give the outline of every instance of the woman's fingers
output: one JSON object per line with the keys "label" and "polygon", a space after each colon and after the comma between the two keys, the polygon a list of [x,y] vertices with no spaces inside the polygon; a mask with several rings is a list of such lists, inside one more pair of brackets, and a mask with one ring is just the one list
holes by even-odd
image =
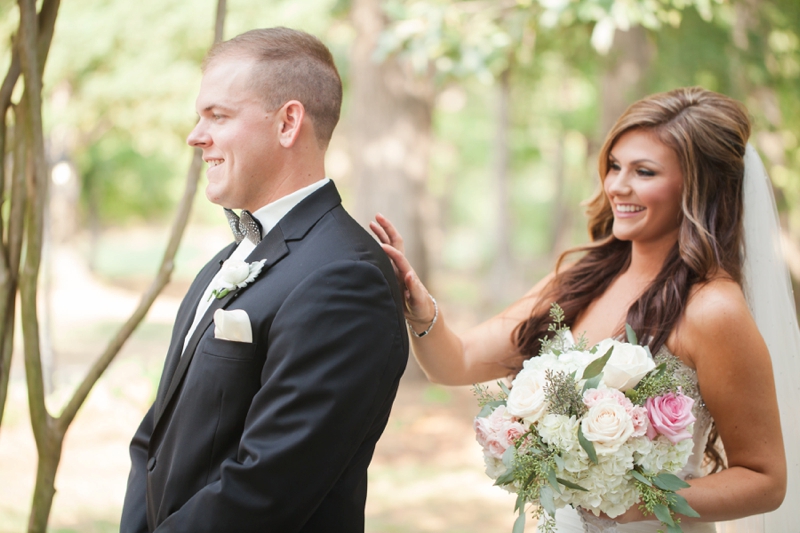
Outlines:
{"label": "woman's fingers", "polygon": [[400,251],[404,253],[404,242],[402,236],[388,219],[380,213],[377,213],[375,219],[377,224],[385,238],[380,236],[378,237],[383,242],[391,245]]}
{"label": "woman's fingers", "polygon": [[403,253],[403,252],[394,247],[389,244],[381,244],[382,248],[392,261],[400,273],[400,277],[403,281],[409,272],[413,272],[413,268]]}
{"label": "woman's fingers", "polygon": [[382,226],[375,221],[370,221],[369,226],[371,230],[382,244],[391,244],[390,239],[388,235],[385,231]]}
{"label": "woman's fingers", "polygon": [[434,312],[432,302],[427,290],[417,276],[407,259],[402,252],[391,246],[383,243],[382,247],[389,257],[395,266],[399,281],[404,292],[407,314],[407,318],[412,321],[429,322],[432,318]]}

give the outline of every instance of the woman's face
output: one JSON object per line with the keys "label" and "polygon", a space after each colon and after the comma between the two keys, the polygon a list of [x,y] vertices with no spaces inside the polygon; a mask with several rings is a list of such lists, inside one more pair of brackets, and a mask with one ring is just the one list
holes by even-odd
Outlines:
{"label": "woman's face", "polygon": [[681,201],[683,185],[683,175],[677,155],[672,149],[660,141],[656,135],[648,130],[633,130],[621,135],[609,153],[608,171],[603,183],[605,193],[610,201],[614,213],[613,233],[618,239],[639,244],[655,244],[664,243],[670,245],[676,241],[682,216]]}

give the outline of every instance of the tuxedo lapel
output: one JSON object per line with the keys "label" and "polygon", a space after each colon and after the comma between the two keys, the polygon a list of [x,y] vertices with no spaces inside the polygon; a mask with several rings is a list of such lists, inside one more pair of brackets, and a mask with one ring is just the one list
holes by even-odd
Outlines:
{"label": "tuxedo lapel", "polygon": [[237,244],[233,243],[218,253],[216,258],[209,263],[198,276],[185,298],[186,304],[186,311],[177,317],[175,328],[177,333],[174,337],[167,355],[165,367],[160,383],[155,404],[156,412],[160,415],[164,407],[168,389],[181,357],[183,350],[186,336],[193,322],[200,299],[213,278],[219,270],[222,260],[230,256]]}
{"label": "tuxedo lapel", "polygon": [[[266,277],[269,269],[280,261],[289,251],[280,228],[276,226],[261,242],[247,258],[249,262],[266,260],[258,277],[248,286],[231,292],[221,299],[214,299],[211,303],[198,324],[187,344],[182,356],[179,352],[173,366],[174,370],[162,402],[156,414],[156,425],[160,419],[170,401],[179,387],[182,380],[194,355],[200,340],[213,321],[214,313],[219,309],[225,309],[241,292],[246,290]],[[202,287],[203,292],[211,281],[213,274]],[[186,338],[184,333],[181,339]],[[180,349],[184,346],[181,342]]]}

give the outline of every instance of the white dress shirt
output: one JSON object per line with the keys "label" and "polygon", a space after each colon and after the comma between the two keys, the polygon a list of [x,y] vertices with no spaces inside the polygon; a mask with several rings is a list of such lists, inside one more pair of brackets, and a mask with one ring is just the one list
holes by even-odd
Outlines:
{"label": "white dress shirt", "polygon": [[[285,215],[305,198],[328,183],[331,179],[325,178],[263,206],[251,214],[260,222],[262,229],[262,236],[266,236]],[[212,293],[216,278],[220,273],[216,274],[206,289],[198,304],[193,322],[184,340],[184,350],[196,328],[212,301]],[[249,239],[245,238],[239,244],[228,259],[245,260],[256,247]]]}

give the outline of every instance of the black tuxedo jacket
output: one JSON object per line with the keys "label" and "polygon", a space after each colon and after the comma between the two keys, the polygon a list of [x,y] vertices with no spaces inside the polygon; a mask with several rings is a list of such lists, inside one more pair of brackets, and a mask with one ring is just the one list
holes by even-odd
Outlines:
{"label": "black tuxedo jacket", "polygon": [[[135,434],[130,447],[132,463],[121,521],[121,533],[159,532],[216,533],[340,533],[363,532],[368,464],[388,417],[408,355],[408,338],[404,323],[401,294],[391,264],[377,243],[347,214],[332,182],[308,196],[281,220],[248,257],[248,262],[267,259],[260,276],[250,285],[213,302],[180,356],[200,297],[235,245],[227,246],[201,270],[180,306],[156,400]],[[246,310],[254,333],[252,344],[214,338],[213,312],[220,308]]]}

